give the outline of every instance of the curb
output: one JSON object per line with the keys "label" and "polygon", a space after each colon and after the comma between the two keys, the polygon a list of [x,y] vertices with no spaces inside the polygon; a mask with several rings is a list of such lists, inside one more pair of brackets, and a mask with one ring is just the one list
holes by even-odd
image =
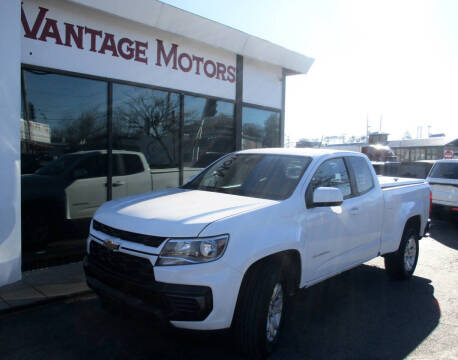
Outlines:
{"label": "curb", "polygon": [[0,316],[23,311],[28,310],[42,306],[67,301],[65,300],[70,300],[75,298],[92,294],[96,294],[91,290],[86,290],[82,291],[69,294],[51,297],[46,298],[38,300],[37,301],[22,305],[14,306],[6,309],[0,310]]}

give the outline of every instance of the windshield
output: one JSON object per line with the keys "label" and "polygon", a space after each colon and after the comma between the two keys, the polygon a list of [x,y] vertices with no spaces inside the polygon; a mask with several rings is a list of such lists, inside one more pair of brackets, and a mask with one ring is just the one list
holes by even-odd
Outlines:
{"label": "windshield", "polygon": [[458,163],[437,163],[433,168],[430,175],[431,178],[458,179]]}
{"label": "windshield", "polygon": [[245,196],[263,198],[277,200],[282,200],[287,198],[291,195],[311,160],[309,157],[284,155],[254,154],[232,154],[221,159],[207,169],[182,187],[186,189],[213,191]]}
{"label": "windshield", "polygon": [[55,176],[62,174],[69,168],[73,166],[81,157],[83,155],[65,155],[51,162],[50,162],[41,168],[36,171],[36,174],[42,175]]}

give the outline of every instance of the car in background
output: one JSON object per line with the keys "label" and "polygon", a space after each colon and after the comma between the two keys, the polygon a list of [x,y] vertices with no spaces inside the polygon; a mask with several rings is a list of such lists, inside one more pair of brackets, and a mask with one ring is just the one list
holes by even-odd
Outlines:
{"label": "car in background", "polygon": [[438,211],[452,215],[458,215],[458,159],[452,159],[448,160],[438,160],[432,168],[426,180],[429,182],[431,188],[433,209],[437,214]]}
{"label": "car in background", "polygon": [[[21,176],[22,218],[23,248],[45,248],[48,242],[56,237],[57,239],[64,222],[91,218],[98,207],[107,201],[107,150],[92,150],[65,154],[41,167],[32,174],[25,174]],[[112,200],[128,196],[153,191],[153,181],[150,168],[143,154],[139,152],[120,150],[113,150]]]}

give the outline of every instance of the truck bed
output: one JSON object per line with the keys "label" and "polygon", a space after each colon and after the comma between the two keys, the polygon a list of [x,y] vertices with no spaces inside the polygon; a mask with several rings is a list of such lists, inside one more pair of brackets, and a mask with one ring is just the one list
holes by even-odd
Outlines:
{"label": "truck bed", "polygon": [[426,181],[423,179],[407,178],[397,177],[381,176],[377,176],[379,182],[382,189],[383,189],[402,186],[418,184],[422,184]]}

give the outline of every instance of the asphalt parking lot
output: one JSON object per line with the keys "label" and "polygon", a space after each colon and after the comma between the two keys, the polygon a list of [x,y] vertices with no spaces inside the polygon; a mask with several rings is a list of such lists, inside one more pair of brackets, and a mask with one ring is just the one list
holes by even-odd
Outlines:
{"label": "asphalt parking lot", "polygon": [[[406,282],[396,282],[388,279],[383,268],[383,259],[379,258],[358,267],[341,275],[301,292],[290,301],[288,314],[279,345],[272,359],[458,359],[458,222],[445,222],[434,219],[430,238],[421,239],[419,262],[413,279]],[[152,319],[123,311],[105,311],[93,295],[63,303],[51,304],[2,316],[0,320],[0,359],[215,359],[240,359],[228,333],[212,333],[186,332],[165,328]]]}

